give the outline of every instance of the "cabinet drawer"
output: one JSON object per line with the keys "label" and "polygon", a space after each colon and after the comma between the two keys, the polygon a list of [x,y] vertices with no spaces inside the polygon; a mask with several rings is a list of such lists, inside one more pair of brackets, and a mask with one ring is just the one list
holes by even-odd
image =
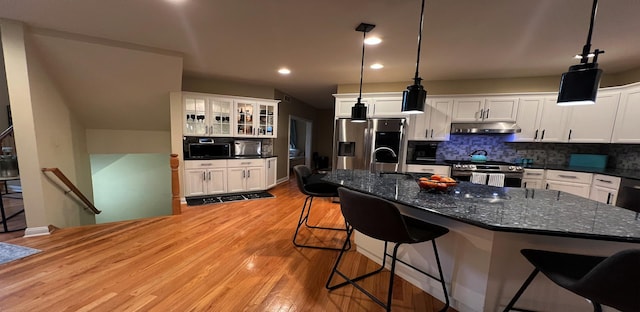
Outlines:
{"label": "cabinet drawer", "polygon": [[620,184],[621,178],[598,174],[594,174],[592,186],[598,186],[602,187],[616,190],[618,189]]}
{"label": "cabinet drawer", "polygon": [[576,172],[570,171],[548,170],[546,172],[546,179],[549,180],[564,181],[568,182],[588,184],[590,185],[592,181],[593,175],[592,173]]}
{"label": "cabinet drawer", "polygon": [[417,165],[409,164],[406,168],[406,172],[436,174],[448,176],[450,171],[450,167],[449,166],[427,165]]}
{"label": "cabinet drawer", "polygon": [[544,169],[525,169],[523,175],[523,179],[534,180],[542,180],[544,177]]}
{"label": "cabinet drawer", "polygon": [[227,162],[228,167],[238,167],[257,166],[264,166],[265,164],[265,160],[263,159],[228,159]]}
{"label": "cabinet drawer", "polygon": [[188,161],[184,161],[184,165],[185,169],[189,169],[218,168],[223,168],[227,167],[227,160],[190,160]]}

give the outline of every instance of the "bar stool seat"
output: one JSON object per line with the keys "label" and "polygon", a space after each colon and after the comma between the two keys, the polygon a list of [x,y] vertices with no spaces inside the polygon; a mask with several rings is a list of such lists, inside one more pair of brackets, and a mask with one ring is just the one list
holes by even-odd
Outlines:
{"label": "bar stool seat", "polygon": [[[338,189],[342,213],[348,225],[347,238],[331,272],[326,284],[326,289],[333,290],[350,284],[359,290],[388,311],[391,311],[391,303],[396,260],[425,275],[441,283],[445,299],[445,305],[441,311],[446,311],[450,304],[437,249],[435,239],[449,232],[446,228],[401,215],[395,204],[382,198],[354,191],[342,187]],[[339,270],[339,265],[344,254],[347,250],[347,244],[354,229],[367,236],[384,241],[384,249],[383,262],[380,268],[357,277],[351,278]],[[400,245],[417,243],[431,241],[439,274],[438,277],[417,268],[397,258],[397,252]],[[355,282],[381,272],[385,267],[387,257],[391,257],[391,266],[387,297],[386,304]],[[346,281],[331,286],[333,278],[336,273]],[[388,242],[395,243],[392,254],[387,253]]]}
{"label": "bar stool seat", "polygon": [[591,301],[595,312],[602,311],[601,305],[609,306],[622,311],[640,311],[640,249],[633,249],[621,251],[609,257],[591,256],[530,249],[524,249],[520,252],[534,267],[533,271],[507,306],[504,311],[511,310],[518,299],[539,272],[541,272],[558,285],[570,291]]}
{"label": "bar stool seat", "polygon": [[338,186],[322,181],[323,174],[313,174],[309,167],[305,165],[296,165],[293,169],[296,179],[297,186],[301,193],[307,195],[304,202],[296,229],[293,238],[293,244],[298,247],[303,247],[330,250],[342,250],[338,247],[331,247],[314,245],[299,243],[297,239],[300,229],[304,225],[310,229],[337,231],[347,231],[346,222],[343,228],[326,227],[308,224],[309,217],[314,196],[315,197],[322,197],[326,198],[339,196],[337,190]]}

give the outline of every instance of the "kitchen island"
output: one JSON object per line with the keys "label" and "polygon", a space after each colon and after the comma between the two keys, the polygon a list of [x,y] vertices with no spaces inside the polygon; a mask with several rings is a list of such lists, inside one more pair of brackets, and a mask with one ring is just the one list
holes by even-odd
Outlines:
{"label": "kitchen island", "polygon": [[[517,188],[501,188],[462,182],[447,193],[433,193],[421,191],[415,181],[416,176],[397,174],[375,174],[359,170],[339,170],[326,174],[324,180],[396,202],[403,214],[447,227],[452,232],[437,240],[453,306],[460,311],[499,311],[509,300],[533,268],[518,252],[523,248],[530,248],[608,256],[622,249],[640,248],[640,219],[635,212],[558,191]],[[562,289],[543,277],[537,277],[519,301],[518,307],[541,311],[576,311],[589,310],[590,304],[581,298]],[[402,259],[430,272],[436,272],[428,245],[417,244],[404,246],[399,254]],[[357,233],[355,238],[358,251],[380,264],[383,243]],[[423,280],[409,268],[400,266],[397,274],[442,300],[443,296],[437,285]]]}

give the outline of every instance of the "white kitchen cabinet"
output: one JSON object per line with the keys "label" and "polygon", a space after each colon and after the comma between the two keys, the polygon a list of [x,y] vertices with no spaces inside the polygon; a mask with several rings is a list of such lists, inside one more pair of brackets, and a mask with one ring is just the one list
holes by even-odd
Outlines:
{"label": "white kitchen cabinet", "polygon": [[185,169],[184,173],[185,177],[185,196],[195,196],[227,193],[227,160],[210,160],[208,161],[185,161]]}
{"label": "white kitchen cabinet", "polygon": [[265,190],[265,159],[233,159],[227,161],[227,172],[228,176],[227,183],[227,192],[231,193],[249,191]]}
{"label": "white kitchen cabinet", "polygon": [[[371,93],[363,94],[361,101],[367,108],[367,118],[405,118],[407,116],[401,112],[402,102],[402,92],[388,92],[386,93]],[[351,118],[351,109],[357,101],[358,94],[335,94],[335,118]]]}
{"label": "white kitchen cabinet", "polygon": [[515,121],[517,116],[518,104],[519,98],[510,96],[489,96],[485,97],[466,97],[454,99],[452,118],[452,122],[486,122],[509,121]]}
{"label": "white kitchen cabinet", "polygon": [[629,143],[636,144],[640,143],[640,122],[638,122],[638,116],[640,116],[640,84],[636,84],[622,89],[620,103],[617,112],[611,143]]}
{"label": "white kitchen cabinet", "polygon": [[542,96],[526,96],[520,98],[518,108],[516,123],[521,129],[521,132],[514,135],[514,142],[566,142],[567,140],[565,133],[568,111],[568,107],[558,106],[556,97]]}
{"label": "white kitchen cabinet", "polygon": [[620,97],[620,91],[615,90],[611,91],[603,90],[599,91],[594,105],[569,106],[569,109],[566,133],[567,142],[574,143],[610,143]]}
{"label": "white kitchen cabinet", "polygon": [[268,189],[276,185],[277,183],[277,157],[274,157],[266,159],[265,164],[265,178],[266,176],[265,188]]}
{"label": "white kitchen cabinet", "polygon": [[621,179],[622,178],[617,177],[609,176],[598,174],[594,174],[592,185],[591,183],[590,199],[603,203],[610,205],[615,205],[617,199],[617,195]]}
{"label": "white kitchen cabinet", "polygon": [[453,99],[449,98],[437,98],[428,98],[425,104],[425,114],[420,114],[412,115],[410,121],[410,132],[409,139],[414,140],[441,141],[449,140],[449,138],[451,127],[451,114],[453,106]]}
{"label": "white kitchen cabinet", "polygon": [[277,137],[277,104],[273,101],[246,99],[234,99],[235,119],[235,132],[234,136],[239,137],[258,137],[273,138]]}
{"label": "white kitchen cabinet", "polygon": [[589,198],[591,186],[591,182],[593,178],[593,174],[589,173],[555,170],[547,170],[546,173],[545,188],[547,189],[556,190],[572,194],[586,198]]}
{"label": "white kitchen cabinet", "polygon": [[528,169],[528,168],[524,170],[522,179],[521,183],[521,187],[525,188],[534,189],[544,189],[543,183],[544,179],[544,169]]}
{"label": "white kitchen cabinet", "polygon": [[423,173],[429,175],[436,174],[444,176],[450,176],[450,166],[436,165],[425,165],[407,164],[406,167],[405,172],[419,173]]}

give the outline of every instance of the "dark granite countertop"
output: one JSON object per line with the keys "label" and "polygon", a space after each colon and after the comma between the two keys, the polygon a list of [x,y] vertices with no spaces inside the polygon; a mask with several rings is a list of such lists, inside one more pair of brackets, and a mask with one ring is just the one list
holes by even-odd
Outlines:
{"label": "dark granite countertop", "polygon": [[548,190],[538,190],[519,188],[502,188],[463,182],[446,194],[421,191],[413,177],[409,175],[377,175],[361,170],[337,170],[327,174],[323,180],[384,198],[398,203],[494,231],[516,232],[604,240],[640,243],[640,219],[637,213],[629,210],[604,204],[563,192]]}

